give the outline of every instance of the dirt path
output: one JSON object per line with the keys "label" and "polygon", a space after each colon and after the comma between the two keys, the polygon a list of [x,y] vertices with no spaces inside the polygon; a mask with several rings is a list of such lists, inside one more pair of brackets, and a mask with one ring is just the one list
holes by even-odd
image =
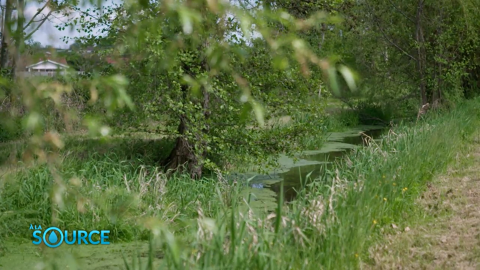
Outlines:
{"label": "dirt path", "polygon": [[480,142],[478,136],[472,145],[472,149],[466,156],[458,158],[459,162],[444,175],[436,178],[429,186],[424,195],[418,200],[418,204],[425,208],[424,217],[419,217],[418,224],[412,224],[408,227],[396,228],[396,233],[386,236],[385,241],[370,250],[372,262],[367,265],[363,265],[363,269],[480,269]]}

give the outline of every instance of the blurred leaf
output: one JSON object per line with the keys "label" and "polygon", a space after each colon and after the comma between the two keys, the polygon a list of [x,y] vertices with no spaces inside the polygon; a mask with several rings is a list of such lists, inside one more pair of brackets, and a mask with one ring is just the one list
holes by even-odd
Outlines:
{"label": "blurred leaf", "polygon": [[357,88],[355,80],[355,77],[352,71],[347,67],[343,65],[342,64],[339,68],[339,70],[343,76],[349,88],[352,92],[356,92]]}
{"label": "blurred leaf", "polygon": [[336,96],[340,96],[341,95],[337,78],[337,71],[334,67],[330,66],[332,67],[328,68],[328,79],[329,85],[331,89]]}
{"label": "blurred leaf", "polygon": [[26,123],[25,126],[26,130],[31,131],[35,130],[36,129],[40,126],[42,125],[42,121],[43,117],[37,112],[31,112],[27,117]]}
{"label": "blurred leaf", "polygon": [[90,136],[97,136],[99,133],[100,135],[100,129],[101,125],[99,120],[91,116],[86,116],[83,121],[84,125],[88,128],[88,133],[89,131]]}
{"label": "blurred leaf", "polygon": [[247,40],[250,39],[251,35],[250,30],[251,32],[251,22],[249,17],[245,15],[241,16],[240,17],[240,22],[242,31],[245,36],[245,37]]}
{"label": "blurred leaf", "polygon": [[207,0],[207,4],[210,9],[215,13],[218,12],[218,0]]}
{"label": "blurred leaf", "polygon": [[182,6],[183,7],[179,8],[178,13],[182,24],[183,30],[184,33],[188,35],[192,33],[193,29],[192,11],[189,9]]}
{"label": "blurred leaf", "polygon": [[60,137],[60,136],[58,133],[48,132],[44,134],[44,140],[48,142],[50,142],[56,147],[59,149],[62,149],[64,146],[64,144]]}
{"label": "blurred leaf", "polygon": [[251,114],[252,108],[252,107],[250,103],[247,102],[243,104],[240,114],[240,120],[245,122],[248,118],[250,112]]}
{"label": "blurred leaf", "polygon": [[166,228],[164,228],[163,231],[163,237],[168,249],[170,250],[171,254],[176,265],[179,266],[180,264],[180,249],[178,245],[174,235]]}
{"label": "blurred leaf", "polygon": [[273,64],[275,68],[282,70],[286,70],[289,66],[289,62],[287,58],[284,56],[276,56],[273,60]]}
{"label": "blurred leaf", "polygon": [[254,100],[252,100],[251,103],[253,109],[256,117],[256,119],[260,126],[263,127],[265,123],[264,118],[264,109],[259,103]]}
{"label": "blurred leaf", "polygon": [[193,78],[189,75],[184,75],[182,79],[183,79],[184,83],[185,83],[190,86],[191,91],[193,95],[200,96],[200,90],[201,86],[198,82],[198,81]]}

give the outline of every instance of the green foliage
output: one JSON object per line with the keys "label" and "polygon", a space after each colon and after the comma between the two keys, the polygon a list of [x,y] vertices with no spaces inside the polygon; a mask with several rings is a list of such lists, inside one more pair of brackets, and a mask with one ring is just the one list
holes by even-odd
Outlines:
{"label": "green foliage", "polygon": [[[352,101],[358,99],[389,109],[393,107],[395,111],[400,112],[397,116],[403,116],[404,109],[422,96],[422,103],[433,102],[446,104],[458,102],[466,95],[473,97],[478,91],[478,70],[477,49],[479,25],[473,7],[479,3],[475,0],[449,1],[444,2],[432,1],[406,1],[395,3],[380,1],[359,2],[355,1],[269,1],[273,7],[285,9],[299,18],[305,18],[319,10],[323,10],[332,15],[341,15],[343,19],[341,23],[323,22],[320,27],[302,33],[302,37],[322,56],[336,56],[338,61],[346,63],[359,72],[362,80],[359,86],[359,94],[353,95],[347,91],[336,90],[335,96]],[[409,115],[416,110],[408,108]],[[337,73],[331,72],[331,78]]]}
{"label": "green foliage", "polygon": [[8,113],[0,113],[0,118],[3,119],[7,119],[1,122],[0,123],[0,143],[20,138],[22,136],[23,132],[22,130],[21,119],[17,117],[17,118],[13,117]]}
{"label": "green foliage", "polygon": [[[159,249],[165,251],[165,256],[161,267],[203,269],[214,267],[223,268],[276,269],[280,268],[323,269],[339,269],[338,261],[342,262],[341,269],[358,269],[362,260],[368,262],[368,250],[372,243],[394,224],[400,228],[408,227],[409,218],[416,216],[420,210],[414,201],[425,188],[425,184],[437,173],[445,170],[447,165],[456,158],[456,152],[464,148],[466,140],[470,138],[480,120],[477,109],[478,99],[474,102],[465,103],[458,109],[442,115],[433,115],[425,122],[416,126],[401,125],[391,130],[378,144],[372,141],[370,146],[353,152],[349,156],[349,162],[343,162],[337,165],[322,178],[309,180],[307,187],[290,206],[283,206],[280,199],[276,215],[264,216],[246,212],[233,200],[232,209],[221,210],[211,218],[202,215],[198,216],[198,226],[191,229],[188,243],[178,238],[163,240],[169,229],[160,226],[154,228],[162,231],[152,242],[152,251]],[[176,250],[175,246],[182,246],[182,250]]]}
{"label": "green foliage", "polygon": [[355,107],[355,111],[358,116],[358,121],[363,124],[381,124],[386,125],[390,123],[390,121],[394,119],[394,112],[391,107],[385,107],[380,105],[363,102],[359,102]]}
{"label": "green foliage", "polygon": [[360,124],[359,115],[357,111],[351,110],[343,110],[339,112],[338,115],[334,115],[333,118],[335,118],[340,122],[340,126],[348,127],[352,127],[356,126]]}

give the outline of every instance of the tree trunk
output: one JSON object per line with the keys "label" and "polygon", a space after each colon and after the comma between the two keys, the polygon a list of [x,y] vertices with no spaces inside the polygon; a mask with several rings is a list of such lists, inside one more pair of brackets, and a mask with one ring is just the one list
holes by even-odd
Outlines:
{"label": "tree trunk", "polygon": [[[191,142],[187,136],[187,132],[189,129],[190,125],[195,124],[189,122],[186,115],[184,114],[180,116],[180,121],[178,129],[179,136],[176,141],[175,146],[165,163],[166,169],[185,171],[194,179],[198,179],[202,176],[204,164],[207,154],[207,142],[203,136],[207,134],[209,129],[207,124],[206,126],[200,130],[193,130],[193,133],[196,133],[195,138],[195,142]],[[210,99],[208,91],[204,88],[202,92],[203,98],[202,104],[204,120],[207,121],[210,115],[209,105]],[[183,98],[186,102],[187,98],[188,88],[187,86],[182,86]]]}
{"label": "tree trunk", "polygon": [[191,178],[197,179],[202,176],[202,171],[203,167],[201,163],[201,157],[197,156],[193,144],[192,146],[185,136],[188,129],[188,125],[185,114],[180,117],[180,122],[178,130],[180,136],[177,138],[175,146],[169,156],[166,160],[165,165],[167,169],[184,171],[188,172]]}
{"label": "tree trunk", "polygon": [[[432,101],[432,108],[436,108],[441,104],[442,100],[443,77],[443,63],[440,61],[438,61],[437,85],[437,89],[436,89],[434,98]],[[438,32],[437,34],[439,38],[443,34],[443,30],[442,29],[444,20],[443,11],[443,7],[440,11],[440,24],[438,28]],[[444,53],[443,55],[444,49],[445,48],[440,47],[441,46],[443,46],[443,44],[438,44],[440,48],[436,50],[441,52],[440,53],[439,58],[443,60]]]}
{"label": "tree trunk", "polygon": [[18,0],[17,9],[17,24],[15,36],[15,49],[12,68],[12,79],[15,79],[16,75],[23,65],[20,62],[21,56],[24,46],[24,38],[25,38],[23,30],[24,30],[25,19],[24,15],[25,1],[23,0]]}
{"label": "tree trunk", "polygon": [[417,57],[417,70],[419,74],[420,83],[419,81],[420,92],[422,103],[422,105],[428,103],[426,84],[425,78],[426,60],[425,39],[424,41],[423,29],[421,19],[423,11],[424,4],[424,0],[419,0],[416,17],[416,34],[415,36],[418,48],[417,51],[418,56]]}
{"label": "tree trunk", "polygon": [[[195,146],[190,142],[186,136],[189,129],[190,122],[189,124],[186,113],[180,116],[180,122],[178,128],[178,132],[179,136],[176,141],[175,146],[166,160],[164,164],[167,170],[180,171],[187,171],[190,175],[191,178],[200,178],[202,174],[202,168],[199,164],[201,158],[196,155]],[[188,97],[188,86],[182,85],[181,89],[184,102],[186,102]]]}
{"label": "tree trunk", "polygon": [[8,56],[8,50],[10,34],[10,30],[12,14],[13,9],[12,4],[12,0],[6,0],[5,15],[3,24],[2,35],[2,46],[0,52],[0,65],[1,69],[3,69],[7,68],[9,54]]}
{"label": "tree trunk", "polygon": [[[208,120],[210,116],[210,97],[206,88],[202,86],[202,95],[201,99],[194,98],[196,103],[200,103],[203,110],[203,118],[200,124],[196,126],[195,120],[189,121],[188,117],[185,113],[180,116],[180,122],[178,128],[179,137],[177,139],[174,148],[166,160],[165,165],[166,169],[175,170],[182,170],[188,172],[191,178],[198,179],[202,176],[204,165],[207,155],[207,150],[208,142],[206,137],[209,131]],[[182,97],[185,104],[189,101],[188,93],[190,89],[187,85],[182,85]],[[205,58],[201,60],[203,71],[209,71],[209,67]],[[194,77],[197,75],[192,73],[186,64],[183,68],[190,76]],[[203,51],[202,49],[208,47],[208,42],[205,42],[199,50],[199,51]],[[192,137],[186,136],[188,133],[196,135]]]}

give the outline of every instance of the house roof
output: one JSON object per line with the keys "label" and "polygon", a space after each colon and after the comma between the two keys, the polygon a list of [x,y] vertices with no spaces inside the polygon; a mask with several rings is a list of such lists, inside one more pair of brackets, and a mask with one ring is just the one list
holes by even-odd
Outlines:
{"label": "house roof", "polygon": [[125,63],[129,61],[129,58],[125,57],[115,57],[107,56],[106,58],[105,56],[105,61],[109,64],[118,64]]}
{"label": "house roof", "polygon": [[53,55],[49,52],[44,52],[46,53],[28,54],[28,53],[21,56],[18,63],[16,64],[20,67],[29,67],[33,66],[37,64],[44,63],[45,61],[49,61],[54,64],[58,65],[62,65],[65,67],[69,66],[68,65],[66,60],[64,57],[56,56],[58,55]]}
{"label": "house roof", "polygon": [[51,63],[55,65],[65,67],[63,68],[68,68],[68,65],[66,65],[66,61],[64,62],[65,64],[61,63],[48,59],[44,59],[39,62],[26,66],[26,68],[31,68],[41,64],[47,63]]}

